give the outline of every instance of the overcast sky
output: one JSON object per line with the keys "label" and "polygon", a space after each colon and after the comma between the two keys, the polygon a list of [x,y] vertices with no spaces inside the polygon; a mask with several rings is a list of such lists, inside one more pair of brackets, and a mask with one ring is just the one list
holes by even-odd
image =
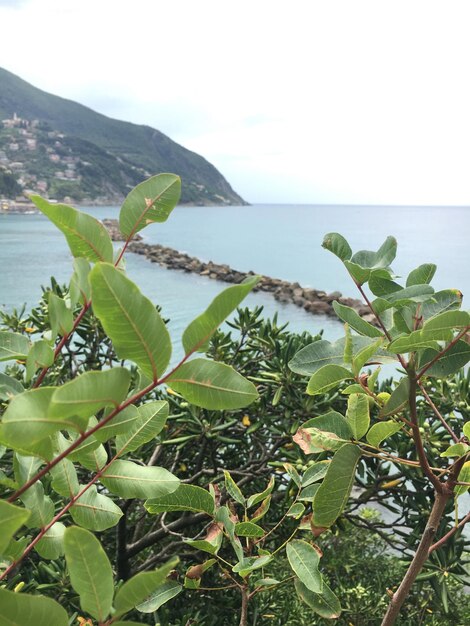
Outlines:
{"label": "overcast sky", "polygon": [[0,65],[42,89],[79,102],[112,117],[152,126],[211,161],[243,197],[252,202],[428,204],[470,204],[470,19],[469,0],[289,0],[67,0],[0,0]]}

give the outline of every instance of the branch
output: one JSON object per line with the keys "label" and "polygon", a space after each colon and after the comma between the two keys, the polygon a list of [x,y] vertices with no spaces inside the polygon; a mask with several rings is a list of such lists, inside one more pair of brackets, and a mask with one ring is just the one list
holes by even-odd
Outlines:
{"label": "branch", "polygon": [[461,332],[457,334],[455,338],[440,352],[425,366],[422,369],[416,376],[418,382],[422,376],[452,347],[461,339],[465,336],[466,333],[470,330],[470,326],[466,326]]}
{"label": "branch", "polygon": [[427,393],[425,389],[423,384],[418,380],[418,385],[426,401],[433,411],[436,416],[441,422],[442,424],[454,441],[455,443],[459,443],[459,439],[450,426],[449,426],[444,418],[435,405],[430,397]]}
{"label": "branch", "polygon": [[448,539],[452,536],[460,529],[464,527],[470,520],[470,513],[468,513],[462,520],[447,533],[438,541],[429,548],[428,553],[431,554],[434,550],[438,549],[447,542]]}

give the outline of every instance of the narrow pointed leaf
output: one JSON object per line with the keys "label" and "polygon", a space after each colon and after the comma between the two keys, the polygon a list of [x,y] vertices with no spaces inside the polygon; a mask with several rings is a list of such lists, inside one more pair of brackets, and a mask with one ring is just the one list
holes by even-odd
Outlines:
{"label": "narrow pointed leaf", "polygon": [[263,500],[269,495],[270,495],[275,485],[274,477],[271,478],[266,489],[259,493],[254,494],[247,499],[247,508],[250,508]]}
{"label": "narrow pointed leaf", "polygon": [[318,569],[320,556],[317,550],[310,544],[302,540],[298,540],[294,539],[289,542],[286,547],[286,552],[289,563],[292,569],[301,581],[309,590],[321,594],[323,585],[321,574]]}
{"label": "narrow pointed leaf", "polygon": [[80,302],[81,304],[85,304],[89,302],[91,298],[91,289],[88,278],[91,267],[88,261],[84,258],[75,258],[73,263],[74,271],[70,281],[69,290],[70,298],[73,304]]}
{"label": "narrow pointed leaf", "polygon": [[39,210],[49,218],[64,234],[73,256],[78,257],[83,257],[93,262],[100,261],[112,261],[113,255],[113,247],[111,239],[105,227],[94,217],[63,204],[52,204],[39,196],[34,195],[29,196]]}
{"label": "narrow pointed leaf", "polygon": [[214,501],[211,495],[207,490],[197,486],[183,483],[173,492],[158,498],[153,498],[146,501],[145,506],[148,512],[153,514],[170,511],[181,511],[204,512],[212,516],[214,512]]}
{"label": "narrow pointed leaf", "polygon": [[110,614],[114,592],[113,576],[110,562],[100,543],[93,534],[84,529],[73,526],[66,529],[64,537],[65,556],[72,586],[79,595],[81,609],[102,623]]}
{"label": "narrow pointed leaf", "polygon": [[171,340],[165,324],[151,301],[142,294],[137,286],[120,271],[109,264],[96,264],[90,274],[90,281],[92,289],[93,307],[95,313],[100,320],[106,332],[112,341],[119,359],[127,359],[137,364],[147,376],[154,380],[162,376],[168,365],[171,354]]}
{"label": "narrow pointed leaf", "polygon": [[350,494],[354,480],[356,466],[361,455],[360,449],[356,446],[352,444],[346,444],[339,449],[335,454],[328,468],[326,475],[317,492],[313,504],[313,522],[315,526],[322,527],[330,527],[341,514],[346,504]]}
{"label": "narrow pointed leaf", "polygon": [[0,626],[34,626],[68,626],[69,620],[67,613],[55,600],[42,596],[23,593],[17,593],[4,589],[0,589]]}
{"label": "narrow pointed leaf", "polygon": [[144,601],[148,596],[156,591],[160,586],[164,584],[169,573],[175,568],[179,561],[179,558],[174,558],[158,569],[154,571],[146,572],[140,572],[125,582],[117,591],[114,603],[115,615],[120,616],[129,611]]}
{"label": "narrow pointed leaf", "polygon": [[236,308],[259,281],[260,277],[256,276],[247,279],[241,284],[229,287],[222,292],[214,299],[205,312],[191,322],[184,332],[182,340],[186,355],[194,351],[205,352],[207,348],[209,340],[215,331],[231,312],[235,310]]}
{"label": "narrow pointed leaf", "polygon": [[111,492],[124,498],[154,498],[175,492],[179,485],[178,478],[162,467],[148,466],[139,465],[130,461],[116,460],[112,464],[102,475],[100,480]]}
{"label": "narrow pointed leaf", "polygon": [[178,202],[181,191],[181,181],[179,177],[173,174],[162,173],[152,177],[136,186],[127,196],[121,208],[119,219],[121,233],[127,237],[138,232],[150,224],[156,222],[165,222]]}
{"label": "narrow pointed leaf", "polygon": [[250,404],[259,397],[255,386],[231,367],[222,363],[201,359],[194,359],[184,364],[168,379],[168,383],[189,402],[201,407],[214,410],[242,408]]}
{"label": "narrow pointed leaf", "polygon": [[25,359],[30,349],[30,341],[22,334],[6,331],[0,331],[0,361],[5,361],[21,359]]}

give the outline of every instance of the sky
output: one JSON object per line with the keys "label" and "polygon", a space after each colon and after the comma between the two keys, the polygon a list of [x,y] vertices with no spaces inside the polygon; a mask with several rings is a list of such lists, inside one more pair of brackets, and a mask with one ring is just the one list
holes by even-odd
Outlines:
{"label": "sky", "polygon": [[204,156],[222,172],[234,189],[248,201],[258,203],[470,205],[470,38],[468,34],[470,2],[463,0],[166,0],[0,0],[0,65],[43,90],[74,100],[112,117],[155,127],[186,147]]}

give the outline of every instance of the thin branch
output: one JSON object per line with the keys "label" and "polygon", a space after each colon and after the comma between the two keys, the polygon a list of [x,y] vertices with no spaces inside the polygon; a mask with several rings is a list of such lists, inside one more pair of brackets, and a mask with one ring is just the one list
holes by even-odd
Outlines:
{"label": "thin branch", "polygon": [[452,429],[448,424],[428,394],[422,382],[418,381],[418,385],[426,401],[433,411],[436,416],[441,422],[444,427],[455,442],[458,443],[459,439]]}
{"label": "thin branch", "polygon": [[431,554],[434,550],[438,549],[447,542],[448,539],[452,536],[460,529],[464,527],[470,520],[470,512],[464,518],[438,541],[429,548],[428,554]]}
{"label": "thin branch", "polygon": [[443,355],[447,353],[449,349],[453,347],[459,340],[463,338],[470,329],[470,326],[466,326],[461,332],[457,334],[455,338],[440,352],[425,366],[418,372],[416,377],[418,381]]}

